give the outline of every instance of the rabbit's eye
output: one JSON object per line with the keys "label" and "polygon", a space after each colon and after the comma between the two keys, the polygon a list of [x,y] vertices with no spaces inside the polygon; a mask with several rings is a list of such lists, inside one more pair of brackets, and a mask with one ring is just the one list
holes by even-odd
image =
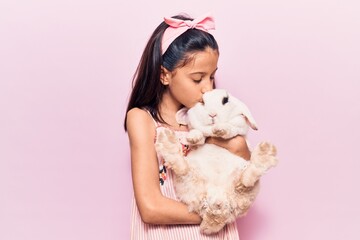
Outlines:
{"label": "rabbit's eye", "polygon": [[224,97],[222,100],[222,104],[224,105],[228,102],[229,98],[228,97]]}

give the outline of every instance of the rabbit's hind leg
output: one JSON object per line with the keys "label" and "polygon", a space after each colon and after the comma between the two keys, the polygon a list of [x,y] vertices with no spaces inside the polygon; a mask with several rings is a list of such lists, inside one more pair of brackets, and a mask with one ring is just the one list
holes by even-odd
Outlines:
{"label": "rabbit's hind leg", "polygon": [[183,155],[182,148],[181,144],[175,134],[172,130],[166,128],[162,128],[157,130],[157,136],[155,144],[156,151],[163,157],[165,162],[165,166],[172,169],[176,175],[183,175],[187,173],[189,168],[188,163]]}
{"label": "rabbit's hind leg", "polygon": [[257,165],[265,171],[269,170],[268,169],[277,165],[278,159],[276,158],[277,152],[276,147],[272,144],[268,142],[262,142],[256,146],[252,154],[251,161]]}
{"label": "rabbit's hind leg", "polygon": [[208,235],[218,232],[225,226],[227,222],[224,220],[227,219],[223,216],[214,214],[212,212],[208,212],[202,216],[202,221],[200,225],[200,231],[205,234]]}
{"label": "rabbit's hind leg", "polygon": [[278,160],[276,156],[276,147],[270,143],[266,142],[262,142],[256,146],[251,155],[250,163],[248,167],[244,171],[242,175],[241,182],[247,187],[254,186],[255,182],[259,180],[261,176],[267,172],[269,168],[276,166]]}

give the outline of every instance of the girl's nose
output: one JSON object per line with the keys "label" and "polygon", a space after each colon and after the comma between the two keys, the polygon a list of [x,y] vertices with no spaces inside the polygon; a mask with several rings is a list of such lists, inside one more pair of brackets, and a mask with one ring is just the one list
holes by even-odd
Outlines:
{"label": "girl's nose", "polygon": [[204,93],[212,90],[213,88],[213,83],[210,81],[208,82],[204,85],[202,89],[202,93]]}

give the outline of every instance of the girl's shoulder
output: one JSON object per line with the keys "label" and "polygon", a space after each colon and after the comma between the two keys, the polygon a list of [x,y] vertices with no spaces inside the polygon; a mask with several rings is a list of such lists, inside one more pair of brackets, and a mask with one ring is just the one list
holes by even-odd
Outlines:
{"label": "girl's shoulder", "polygon": [[131,109],[127,112],[127,117],[146,117],[148,115],[147,110],[140,108],[136,107]]}
{"label": "girl's shoulder", "polygon": [[151,130],[153,131],[156,127],[155,123],[154,125],[154,120],[148,111],[144,109],[138,108],[133,108],[127,112],[126,124],[128,129],[146,129]]}

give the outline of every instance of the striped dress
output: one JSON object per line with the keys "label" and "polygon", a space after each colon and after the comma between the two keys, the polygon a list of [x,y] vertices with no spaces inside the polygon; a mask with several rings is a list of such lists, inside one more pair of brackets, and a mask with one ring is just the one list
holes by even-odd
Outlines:
{"label": "striped dress", "polygon": [[[142,221],[134,198],[133,196],[131,219],[131,239],[134,240],[216,240],[224,239],[229,240],[238,240],[239,238],[236,223],[232,223],[225,226],[221,231],[216,234],[210,235],[205,235],[200,233],[199,225],[157,225],[147,224]],[[163,195],[169,198],[177,200],[173,184],[173,181],[171,169],[166,169],[163,165],[163,159],[158,156],[159,166],[159,176],[161,191]],[[176,134],[181,142],[184,142],[187,131],[175,131]],[[159,130],[160,124],[156,123],[157,127],[156,130]],[[184,153],[187,149],[185,144]]]}

